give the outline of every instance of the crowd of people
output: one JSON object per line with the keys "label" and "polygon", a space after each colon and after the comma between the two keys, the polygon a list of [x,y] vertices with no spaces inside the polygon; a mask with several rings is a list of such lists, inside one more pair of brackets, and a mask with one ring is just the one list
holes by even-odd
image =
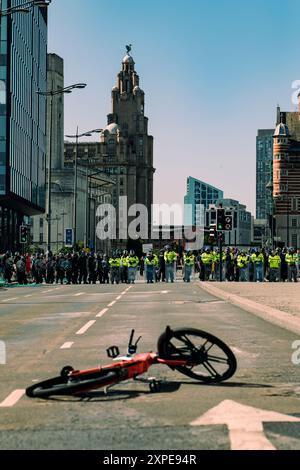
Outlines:
{"label": "crowd of people", "polygon": [[241,250],[234,248],[226,248],[221,254],[218,249],[205,249],[198,252],[185,251],[180,255],[169,245],[157,252],[151,250],[139,258],[134,251],[120,250],[113,251],[111,256],[101,253],[88,253],[84,251],[66,254],[60,253],[56,255],[50,252],[46,254],[38,253],[33,256],[29,254],[23,256],[16,252],[14,256],[9,252],[0,257],[0,278],[9,284],[15,281],[21,285],[30,283],[41,284],[64,284],[104,284],[135,283],[138,274],[145,279],[147,283],[162,282],[173,282],[180,277],[177,272],[182,271],[182,278],[184,282],[190,282],[192,277],[198,277],[203,281],[219,281],[222,274],[222,280],[230,282],[280,282],[297,282],[300,269],[300,250],[288,249],[278,249],[274,250],[260,249]]}

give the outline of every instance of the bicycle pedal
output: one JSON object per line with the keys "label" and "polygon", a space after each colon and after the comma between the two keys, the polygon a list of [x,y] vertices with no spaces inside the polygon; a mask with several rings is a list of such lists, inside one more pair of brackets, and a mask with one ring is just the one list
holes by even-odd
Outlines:
{"label": "bicycle pedal", "polygon": [[117,358],[120,354],[119,348],[116,346],[112,346],[106,350],[108,357],[113,359]]}

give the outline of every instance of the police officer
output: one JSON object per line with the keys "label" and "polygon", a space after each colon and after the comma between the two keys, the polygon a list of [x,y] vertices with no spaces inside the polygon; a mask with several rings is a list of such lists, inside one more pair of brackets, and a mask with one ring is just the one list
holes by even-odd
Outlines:
{"label": "police officer", "polygon": [[242,282],[248,282],[249,278],[249,266],[250,260],[248,255],[243,251],[241,251],[237,258],[237,265],[239,269],[239,281]]}
{"label": "police officer", "polygon": [[111,257],[109,260],[110,270],[111,284],[114,284],[116,281],[116,285],[120,283],[120,273],[121,259],[119,255],[115,252],[113,252]]}
{"label": "police officer", "polygon": [[136,275],[137,268],[139,263],[139,259],[135,254],[134,250],[130,250],[130,253],[127,259],[128,275],[128,280],[129,284],[133,284],[135,283]]}
{"label": "police officer", "polygon": [[264,257],[263,252],[257,249],[252,255],[251,258],[254,268],[254,282],[263,282],[264,272]]}
{"label": "police officer", "polygon": [[204,274],[202,277],[202,278],[204,281],[208,281],[210,277],[212,269],[213,259],[213,254],[212,256],[211,251],[208,247],[203,254],[202,252],[201,258],[202,266]]}
{"label": "police officer", "polygon": [[280,277],[280,272],[281,258],[278,253],[277,253],[273,250],[270,254],[268,258],[269,270],[269,282],[275,282],[279,281]]}
{"label": "police officer", "polygon": [[122,255],[121,258],[121,264],[120,268],[121,280],[122,283],[128,283],[128,262],[127,264],[128,258],[128,251],[126,250],[124,250]]}
{"label": "police officer", "polygon": [[288,269],[288,282],[293,282],[291,281],[297,282],[298,271],[297,273],[297,271],[298,257],[293,248],[290,248],[288,252],[285,257]]}
{"label": "police officer", "polygon": [[147,282],[148,283],[154,283],[154,278],[155,268],[158,264],[158,259],[156,255],[152,253],[154,252],[151,249],[145,259],[146,276]]}
{"label": "police officer", "polygon": [[157,281],[160,282],[165,282],[166,267],[164,255],[165,251],[164,249],[161,249],[159,253],[158,260],[158,272]]}
{"label": "police officer", "polygon": [[190,250],[187,250],[184,255],[183,257],[184,269],[184,279],[183,277],[184,282],[188,282],[189,283],[191,278],[192,272],[195,265],[195,257],[193,253],[192,254]]}
{"label": "police officer", "polygon": [[108,257],[105,253],[102,260],[102,278],[104,285],[105,283],[109,284],[109,272],[110,270]]}
{"label": "police officer", "polygon": [[173,249],[169,246],[166,247],[166,252],[164,253],[164,257],[166,268],[166,282],[168,283],[170,279],[171,284],[172,283],[174,282],[174,274],[175,264],[177,260],[177,255]]}

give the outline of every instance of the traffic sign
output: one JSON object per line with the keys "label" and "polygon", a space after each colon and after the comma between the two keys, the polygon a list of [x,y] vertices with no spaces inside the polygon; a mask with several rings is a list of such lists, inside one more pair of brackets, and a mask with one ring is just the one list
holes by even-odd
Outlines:
{"label": "traffic sign", "polygon": [[73,229],[65,229],[65,246],[68,247],[73,247],[74,243],[74,233]]}

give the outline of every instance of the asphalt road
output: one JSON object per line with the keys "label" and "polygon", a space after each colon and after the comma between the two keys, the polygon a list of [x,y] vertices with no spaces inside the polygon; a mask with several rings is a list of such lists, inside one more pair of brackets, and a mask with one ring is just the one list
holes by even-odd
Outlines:
{"label": "asphalt road", "polygon": [[[14,288],[0,292],[0,339],[6,343],[7,363],[0,366],[0,449],[103,449],[107,450],[154,449],[167,450],[253,448],[300,449],[300,367],[292,364],[292,343],[300,338],[295,335],[268,323],[203,291],[197,283],[185,284],[180,282],[173,284],[137,284],[128,289],[127,285],[111,286],[53,286]],[[165,381],[161,394],[152,394],[146,384],[136,383],[119,384],[106,397],[100,390],[85,397],[62,397],[48,400],[30,399],[23,395],[23,390],[31,384],[57,375],[64,365],[71,365],[77,369],[93,367],[110,361],[106,356],[107,346],[118,345],[125,354],[130,331],[133,327],[142,338],[138,352],[156,350],[157,339],[167,325],[174,327],[188,326],[208,331],[224,340],[233,349],[238,361],[238,369],[234,377],[225,384],[205,386],[163,366],[154,366],[149,374]]]}

